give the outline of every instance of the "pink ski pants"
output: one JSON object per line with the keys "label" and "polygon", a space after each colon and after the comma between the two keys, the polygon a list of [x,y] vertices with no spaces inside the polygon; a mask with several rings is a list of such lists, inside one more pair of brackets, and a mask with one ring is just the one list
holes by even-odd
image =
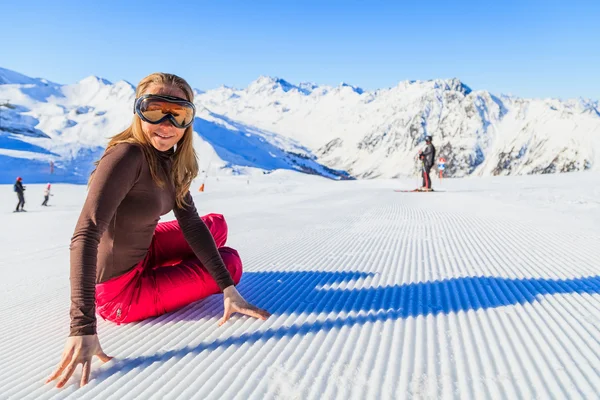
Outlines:
{"label": "pink ski pants", "polygon": [[[137,321],[167,313],[206,297],[221,292],[217,284],[197,258],[185,239],[177,221],[158,223],[147,256],[135,266],[131,271],[96,285],[96,312],[105,319],[119,324]],[[227,224],[221,214],[209,214],[201,218],[212,233],[221,256],[236,285],[239,283],[242,273],[242,263],[237,250],[223,246],[227,239]]]}

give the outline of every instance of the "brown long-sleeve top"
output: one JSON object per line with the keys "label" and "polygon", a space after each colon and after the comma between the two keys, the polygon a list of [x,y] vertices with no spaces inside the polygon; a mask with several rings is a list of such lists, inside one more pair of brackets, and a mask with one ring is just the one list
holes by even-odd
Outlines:
{"label": "brown long-sleeve top", "polygon": [[71,307],[70,336],[96,334],[95,297],[95,284],[123,274],[131,269],[146,256],[159,218],[173,210],[185,237],[194,252],[222,290],[234,283],[222,260],[210,231],[198,215],[190,193],[185,198],[187,205],[180,209],[175,202],[175,189],[169,177],[173,152],[157,152],[162,166],[159,172],[166,183],[162,189],[153,181],[143,149],[137,144],[121,143],[107,150],[97,167],[71,241],[70,253]]}

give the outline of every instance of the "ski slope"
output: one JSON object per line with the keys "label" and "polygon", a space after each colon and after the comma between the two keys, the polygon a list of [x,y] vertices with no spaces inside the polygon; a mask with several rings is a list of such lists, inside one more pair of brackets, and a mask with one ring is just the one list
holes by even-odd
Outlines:
{"label": "ski slope", "polygon": [[462,399],[599,398],[600,378],[600,174],[589,172],[544,176],[473,178],[434,181],[435,193],[395,193],[394,188],[413,188],[417,180],[336,181],[285,171],[257,177],[232,176],[208,179],[205,193],[196,192],[195,200],[200,213],[223,212],[229,224],[229,245],[239,250],[246,269],[238,289],[248,300],[274,314],[264,322],[237,315],[223,327],[216,326],[222,311],[222,297],[217,295],[173,313],[139,323],[117,326],[99,319],[99,336],[105,352],[116,358],[102,366],[96,359],[90,383],[82,389],[73,377],[62,391],[42,383],[59,361],[69,325],[69,241],[85,196],[85,186],[55,185],[49,208],[41,208],[43,185],[28,185],[26,213],[11,213],[16,197],[9,185],[0,186],[0,253],[0,360],[0,399],[94,398],[142,399],[335,399],[450,398]]}

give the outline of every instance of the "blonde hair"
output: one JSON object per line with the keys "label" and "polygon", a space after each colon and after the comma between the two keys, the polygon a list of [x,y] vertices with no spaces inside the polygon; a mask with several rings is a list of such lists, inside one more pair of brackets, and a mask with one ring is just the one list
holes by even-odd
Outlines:
{"label": "blonde hair", "polygon": [[[174,155],[170,178],[174,184],[176,195],[176,203],[179,208],[186,205],[184,198],[189,190],[192,181],[197,175],[199,170],[197,156],[193,144],[193,125],[186,128],[182,137],[177,144],[176,151]],[[165,184],[157,172],[160,167],[160,160],[153,147],[142,130],[141,121],[138,115],[134,114],[133,121],[128,128],[111,138],[104,152],[120,143],[134,143],[140,145],[146,157],[153,181],[162,188]],[[185,94],[187,100],[193,103],[194,93],[189,84],[182,78],[173,74],[161,73],[154,73],[147,76],[140,81],[136,89],[136,98],[142,96],[151,85],[167,86],[181,89]],[[89,181],[91,182],[93,175],[93,171]],[[95,163],[96,167],[101,159]]]}

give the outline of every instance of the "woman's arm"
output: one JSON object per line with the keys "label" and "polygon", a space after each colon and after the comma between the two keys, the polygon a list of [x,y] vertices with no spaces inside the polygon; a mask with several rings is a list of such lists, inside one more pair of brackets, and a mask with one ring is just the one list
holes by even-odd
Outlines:
{"label": "woman's arm", "polygon": [[58,378],[57,387],[63,387],[72,375],[79,364],[83,365],[81,380],[81,386],[87,384],[90,376],[92,359],[94,355],[106,362],[112,359],[102,351],[96,331],[95,304],[95,288],[97,255],[100,238],[112,219],[119,205],[138,179],[144,155],[140,147],[130,144],[119,144],[106,152],[94,173],[87,197],[72,238],[70,267],[71,283],[71,319],[70,332],[58,366],[44,383],[48,383]]}
{"label": "woman's arm", "polygon": [[221,291],[230,286],[235,284],[221,257],[216,245],[213,237],[209,229],[199,216],[190,193],[188,192],[185,198],[187,205],[182,208],[175,207],[174,212],[186,240],[200,261],[217,283]]}
{"label": "woman's arm", "polygon": [[96,333],[95,298],[96,270],[98,247],[101,236],[107,228],[121,202],[125,197],[139,177],[144,156],[142,149],[136,145],[123,143],[109,149],[101,160],[93,176],[87,197],[72,237],[70,251],[71,306],[70,313],[71,319],[70,336],[92,335]]}
{"label": "woman's arm", "polygon": [[211,233],[207,226],[200,218],[195,207],[190,192],[185,196],[185,200],[188,205],[183,208],[176,208],[174,212],[184,235],[190,246],[198,258],[218,284],[224,295],[224,313],[223,318],[219,321],[219,325],[223,325],[235,311],[258,319],[266,320],[271,314],[267,311],[259,308],[245,301],[234,285],[233,279],[224,264]]}

